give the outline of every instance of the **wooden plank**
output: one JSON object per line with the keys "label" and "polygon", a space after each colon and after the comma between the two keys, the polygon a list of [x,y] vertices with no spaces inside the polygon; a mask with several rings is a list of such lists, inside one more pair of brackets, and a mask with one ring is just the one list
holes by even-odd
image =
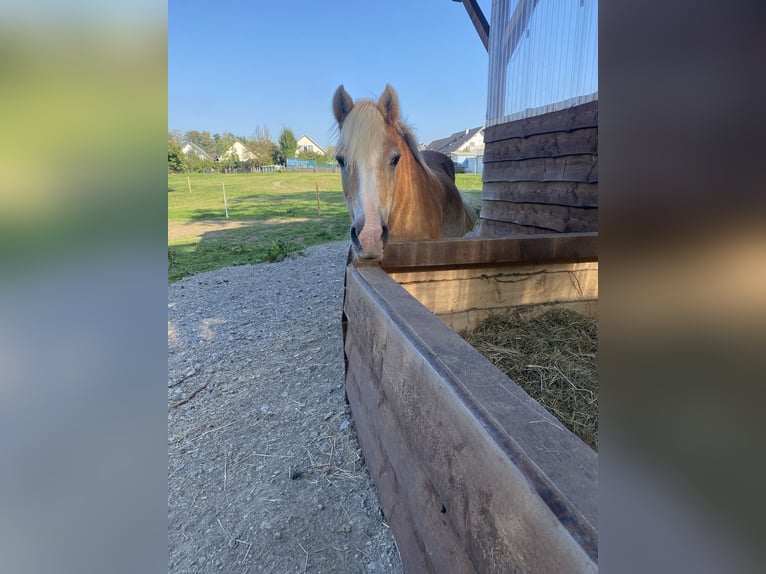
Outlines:
{"label": "wooden plank", "polygon": [[481,197],[482,201],[486,200],[505,201],[523,203],[545,203],[578,207],[598,207],[598,183],[566,182],[484,182]]}
{"label": "wooden plank", "polygon": [[532,117],[487,127],[484,138],[485,144],[513,138],[564,131],[572,131],[577,129],[598,127],[598,100],[577,106]]}
{"label": "wooden plank", "polygon": [[598,250],[598,233],[562,234],[543,234],[533,237],[522,236],[495,238],[444,239],[416,241],[391,241],[386,248],[381,264],[384,269],[391,271],[403,268],[420,267],[460,266],[493,263],[497,264],[526,262],[533,263],[552,261],[579,261],[596,259]]}
{"label": "wooden plank", "polygon": [[532,226],[563,233],[590,232],[598,231],[598,208],[587,208],[553,205],[538,203],[519,203],[500,201],[483,201],[481,211],[481,219],[486,220],[503,221],[523,225]]}
{"label": "wooden plank", "polygon": [[598,128],[585,128],[567,132],[558,132],[534,135],[523,138],[513,138],[489,143],[485,143],[485,149],[483,157],[484,164],[501,161],[583,154],[598,154]]}
{"label": "wooden plank", "polygon": [[540,158],[512,161],[501,161],[485,164],[482,178],[483,182],[508,181],[567,181],[592,183],[598,181],[598,155],[584,154],[551,158]]}
{"label": "wooden plank", "polygon": [[[441,509],[442,503],[423,468],[406,432],[406,424],[401,424],[401,414],[395,411],[386,392],[386,381],[382,381],[384,353],[381,349],[394,327],[387,314],[362,311],[370,293],[347,288],[347,311],[352,318],[344,345],[349,365],[346,376],[346,392],[351,405],[355,424],[368,468],[377,488],[381,507],[395,536],[405,570],[409,572],[443,572],[447,571],[474,572],[465,552]],[[404,356],[399,368],[403,376],[416,379],[421,375],[410,370],[411,363]],[[365,313],[365,321],[359,321],[359,313]]]}
{"label": "wooden plank", "polygon": [[534,277],[539,281],[544,281],[544,276],[553,273],[562,273],[586,271],[598,271],[598,262],[594,256],[590,260],[580,261],[567,261],[557,260],[530,263],[524,262],[497,264],[493,262],[487,262],[481,265],[469,265],[450,267],[433,268],[429,267],[387,270],[388,275],[399,284],[406,287],[411,283],[421,283],[448,284],[466,281],[498,279],[509,283],[522,281],[529,277]]}
{"label": "wooden plank", "polygon": [[[373,402],[390,407],[397,426],[412,455],[406,464],[420,463],[430,483],[441,516],[454,532],[474,569],[479,572],[534,572],[595,571],[597,558],[596,501],[597,460],[594,452],[568,431],[518,387],[378,268],[347,268],[346,315],[360,345],[368,344],[371,369],[380,385],[380,394]],[[413,548],[432,558],[438,553],[431,551],[432,538],[431,519],[423,518]],[[428,562],[422,571],[464,571],[447,565],[443,570]],[[396,484],[400,495],[412,486],[401,482]],[[360,398],[350,393],[354,413]],[[352,371],[357,360],[353,355],[348,357]],[[391,526],[398,543],[399,533]],[[390,509],[383,508],[391,521]],[[386,436],[377,437],[385,445]]]}
{"label": "wooden plank", "polygon": [[[441,509],[442,504],[430,480],[407,442],[397,417],[385,395],[377,371],[370,367],[376,363],[376,357],[371,356],[372,347],[365,332],[358,337],[352,325],[345,346],[349,362],[346,380],[346,392],[353,410],[355,427],[365,458],[365,462],[375,482],[381,507],[395,536],[405,572],[475,572]],[[428,544],[429,553],[423,552],[423,544]],[[379,334],[387,333],[387,328],[375,332]]]}
{"label": "wooden plank", "polygon": [[424,273],[390,273],[391,278],[396,281],[429,310],[436,314],[450,314],[473,309],[492,310],[506,309],[510,306],[598,299],[598,264],[594,262],[580,263],[558,263],[541,266],[522,266],[509,269],[487,268],[451,271]]}
{"label": "wooden plank", "polygon": [[486,50],[489,51],[489,24],[486,19],[481,8],[476,0],[452,0],[458,2],[462,2]]}
{"label": "wooden plank", "polygon": [[502,238],[512,236],[518,236],[522,235],[527,236],[545,235],[550,234],[550,230],[529,226],[522,225],[506,222],[487,220],[482,219],[480,225],[479,232],[479,236],[483,238]]}

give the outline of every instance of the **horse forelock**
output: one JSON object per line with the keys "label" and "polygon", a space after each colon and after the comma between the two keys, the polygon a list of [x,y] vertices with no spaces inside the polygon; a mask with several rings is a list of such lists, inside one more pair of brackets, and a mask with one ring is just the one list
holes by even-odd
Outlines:
{"label": "horse forelock", "polygon": [[[349,159],[363,157],[371,157],[384,146],[386,122],[377,105],[373,100],[361,99],[356,102],[351,112],[345,119],[339,133],[338,146]],[[400,119],[392,126],[398,135],[402,138],[417,162],[429,176],[433,177],[433,173],[425,163],[420,153],[418,143],[410,126]]]}
{"label": "horse forelock", "polygon": [[372,100],[358,100],[350,113],[345,119],[339,133],[338,146],[349,159],[364,157],[370,157],[383,146],[385,127],[385,120]]}

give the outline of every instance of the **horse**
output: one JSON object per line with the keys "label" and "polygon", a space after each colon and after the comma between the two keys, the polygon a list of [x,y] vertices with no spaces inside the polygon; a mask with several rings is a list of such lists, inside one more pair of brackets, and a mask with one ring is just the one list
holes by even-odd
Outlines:
{"label": "horse", "polygon": [[464,201],[455,184],[454,164],[447,155],[427,150],[421,151],[410,127],[401,119],[398,95],[388,83],[377,103],[370,99],[358,99],[355,103],[341,84],[331,100],[339,132],[336,150],[336,159],[340,167],[345,201],[351,217],[350,238],[357,257],[366,260],[380,259],[389,240],[413,240],[463,236],[474,228],[478,218],[473,208]]}

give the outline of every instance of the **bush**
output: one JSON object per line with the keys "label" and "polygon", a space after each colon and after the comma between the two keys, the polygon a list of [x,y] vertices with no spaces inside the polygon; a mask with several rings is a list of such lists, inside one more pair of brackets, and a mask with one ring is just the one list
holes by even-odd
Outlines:
{"label": "bush", "polygon": [[458,173],[462,174],[467,172],[467,171],[466,167],[461,164],[460,164],[453,162],[454,163],[455,173],[458,174]]}

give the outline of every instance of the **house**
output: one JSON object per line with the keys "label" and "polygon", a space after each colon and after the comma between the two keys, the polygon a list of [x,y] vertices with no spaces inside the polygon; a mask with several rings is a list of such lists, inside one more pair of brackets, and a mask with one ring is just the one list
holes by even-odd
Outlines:
{"label": "house", "polygon": [[306,135],[302,135],[297,141],[296,153],[303,151],[314,152],[322,155],[326,155],[326,150],[320,146],[310,138]]}
{"label": "house", "polygon": [[425,149],[441,152],[450,157],[456,165],[463,167],[466,173],[483,173],[484,139],[484,126],[471,129],[467,128],[465,130],[454,133],[448,137],[431,142]]}
{"label": "house", "polygon": [[250,161],[255,159],[256,157],[245,145],[238,141],[235,141],[226,151],[222,156],[223,158],[227,158],[234,154],[242,162]]}
{"label": "house", "polygon": [[214,160],[215,158],[209,154],[204,150],[195,144],[193,143],[186,143],[182,148],[182,152],[186,155],[192,154],[196,156],[201,159]]}

